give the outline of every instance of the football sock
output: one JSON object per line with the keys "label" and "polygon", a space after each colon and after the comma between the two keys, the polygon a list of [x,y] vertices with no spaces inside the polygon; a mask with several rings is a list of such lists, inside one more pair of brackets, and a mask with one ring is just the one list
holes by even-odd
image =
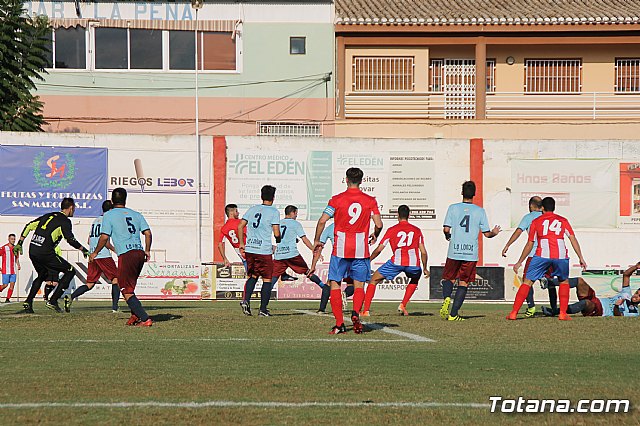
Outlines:
{"label": "football sock", "polygon": [[570,288],[574,288],[577,287],[578,283],[578,278],[576,277],[574,278],[570,278],[568,279],[569,285]]}
{"label": "football sock", "polygon": [[143,322],[149,319],[147,312],[145,311],[136,295],[132,295],[126,302],[130,308],[134,315],[135,315]]}
{"label": "football sock", "polygon": [[49,296],[53,290],[54,290],[55,286],[49,285],[45,285],[44,294],[47,299],[49,298]]}
{"label": "football sock", "polygon": [[402,305],[406,307],[417,288],[417,284],[408,284],[406,289],[405,292],[404,297],[402,301]]}
{"label": "football sock", "polygon": [[568,284],[560,284],[558,293],[559,293],[560,314],[566,314],[569,300],[570,292],[570,288]]}
{"label": "football sock", "polygon": [[112,284],[112,310],[118,310],[118,303],[120,295],[120,289],[118,285],[116,284]]}
{"label": "football sock", "polygon": [[263,282],[260,293],[261,297],[260,311],[266,311],[267,309],[268,304],[270,300],[272,287],[271,282],[267,281],[263,281]]}
{"label": "football sock", "polygon": [[448,297],[450,298],[453,292],[453,282],[449,280],[444,280],[441,282],[442,286],[443,294],[443,298],[447,298]]}
{"label": "football sock", "polygon": [[513,313],[517,314],[526,298],[529,292],[529,290],[531,286],[523,283],[519,288],[517,293],[515,299],[512,310],[512,315]]}
{"label": "football sock", "polygon": [[340,325],[344,324],[343,312],[342,307],[342,302],[341,289],[332,289],[330,293],[330,301],[332,309],[336,322],[336,326],[340,326]]}
{"label": "football sock", "polygon": [[450,316],[453,317],[458,316],[458,312],[462,305],[466,296],[467,291],[467,287],[465,286],[458,286],[455,296],[453,305],[451,311]]}
{"label": "football sock", "polygon": [[322,287],[322,292],[319,310],[324,311],[326,310],[327,305],[331,293],[331,289],[330,285],[327,284]]}
{"label": "football sock", "polygon": [[345,293],[347,298],[353,296],[354,294],[354,288],[356,288],[352,285],[348,285],[345,290]]}
{"label": "football sock", "polygon": [[534,291],[533,286],[531,286],[528,294],[526,299],[528,307],[528,308],[532,308],[535,307],[534,296]]}
{"label": "football sock", "polygon": [[362,308],[365,296],[364,288],[360,287],[361,288],[355,288],[353,298],[353,311],[359,313]]}
{"label": "football sock", "polygon": [[550,308],[551,308],[553,312],[556,312],[558,308],[558,300],[557,289],[554,287],[548,287],[549,300],[550,304]]}
{"label": "football sock", "polygon": [[371,304],[375,294],[376,286],[375,284],[368,284],[367,287],[364,300],[364,306],[363,311],[369,311],[370,309]]}
{"label": "football sock", "polygon": [[255,288],[255,286],[257,282],[257,278],[251,277],[249,278],[248,278],[245,284],[243,301],[248,302],[250,301],[252,295]]}
{"label": "football sock", "polygon": [[7,292],[6,299],[10,299],[11,298],[13,293],[13,289],[10,288]]}
{"label": "football sock", "polygon": [[[38,275],[38,276],[33,282],[30,290],[28,295],[26,299],[26,303],[32,304],[33,300],[37,294],[44,280],[44,276],[42,276]],[[45,274],[46,276],[46,271]]]}
{"label": "football sock", "polygon": [[83,285],[79,287],[72,293],[71,298],[74,299],[90,290],[88,286],[87,285]]}
{"label": "football sock", "polygon": [[322,288],[325,286],[325,285],[317,275],[314,274],[309,277],[310,281],[314,282],[316,284]]}
{"label": "football sock", "polygon": [[572,304],[567,307],[567,313],[570,314],[574,314],[582,312],[586,307],[586,302],[588,302],[584,299]]}
{"label": "football sock", "polygon": [[72,268],[72,269],[64,272],[56,288],[50,298],[49,303],[56,304],[58,300],[69,286],[70,283],[73,277],[75,276],[76,270]]}

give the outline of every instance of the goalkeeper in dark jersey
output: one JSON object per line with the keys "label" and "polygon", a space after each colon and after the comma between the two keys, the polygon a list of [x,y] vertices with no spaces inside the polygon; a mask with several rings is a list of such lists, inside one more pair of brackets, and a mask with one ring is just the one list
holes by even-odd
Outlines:
{"label": "goalkeeper in dark jersey", "polygon": [[[73,217],[75,210],[75,201],[71,198],[64,198],[61,203],[61,211],[46,214],[28,223],[23,230],[18,242],[14,248],[14,252],[18,255],[22,253],[22,244],[27,235],[33,230],[33,234],[29,248],[29,256],[38,275],[33,282],[28,296],[23,306],[26,313],[33,313],[32,303],[43,282],[48,279],[49,271],[59,272],[63,274],[56,289],[46,303],[46,307],[61,314],[62,310],[58,304],[58,300],[69,285],[76,272],[73,266],[63,258],[55,253],[55,249],[63,238],[73,247],[81,251],[86,258],[90,252],[75,239],[72,230],[72,224],[69,217]],[[67,308],[67,298],[65,298],[65,308]]]}

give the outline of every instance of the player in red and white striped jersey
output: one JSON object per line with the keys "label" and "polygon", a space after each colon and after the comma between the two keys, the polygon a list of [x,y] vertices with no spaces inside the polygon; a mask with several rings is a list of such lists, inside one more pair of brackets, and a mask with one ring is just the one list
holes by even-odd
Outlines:
{"label": "player in red and white striped jersey", "polygon": [[[337,325],[331,330],[331,334],[340,334],[346,332],[343,318],[340,282],[348,276],[354,279],[354,290],[352,318],[354,332],[361,333],[364,329],[358,317],[364,301],[364,283],[370,280],[369,244],[374,244],[382,229],[383,225],[375,198],[362,192],[359,187],[362,181],[364,174],[360,168],[349,168],[346,173],[346,180],[348,188],[345,192],[332,197],[317,224],[315,239],[314,258],[310,273],[314,272],[322,246],[320,239],[328,219],[334,218],[334,244],[333,253],[331,257],[328,278],[331,284],[331,294],[330,299],[333,312]],[[375,227],[373,235],[369,236],[370,221],[373,220]]]}
{"label": "player in red and white striped jersey", "polygon": [[512,311],[507,317],[508,320],[515,320],[518,312],[530,289],[533,282],[543,277],[549,268],[554,269],[550,276],[557,276],[560,283],[559,289],[560,313],[558,318],[563,321],[572,319],[567,315],[570,288],[568,280],[569,274],[569,264],[568,251],[564,240],[565,236],[569,239],[583,269],[586,269],[586,263],[583,258],[580,246],[567,219],[554,213],[555,207],[555,200],[551,197],[547,197],[542,200],[543,214],[532,222],[529,231],[529,239],[518,262],[514,265],[513,269],[517,274],[520,267],[531,251],[535,242],[539,245],[526,273],[524,281],[517,292]]}
{"label": "player in red and white striped jersey", "polygon": [[13,251],[15,244],[16,238],[15,234],[9,234],[8,239],[8,243],[0,247],[0,256],[2,279],[2,283],[0,286],[0,293],[9,286],[5,299],[5,303],[9,303],[13,293],[17,276],[17,272],[20,268],[19,259],[15,255]]}
{"label": "player in red and white striped jersey", "polygon": [[375,293],[376,285],[386,279],[391,281],[403,271],[410,281],[406,288],[404,297],[398,309],[401,314],[407,316],[406,306],[417,287],[420,277],[424,271],[425,279],[430,275],[427,266],[428,256],[424,243],[423,234],[419,228],[409,223],[410,208],[402,204],[398,209],[398,223],[387,230],[380,244],[371,255],[371,262],[390,244],[393,254],[392,258],[377,270],[372,277],[366,292],[362,316],[369,316],[369,309]]}

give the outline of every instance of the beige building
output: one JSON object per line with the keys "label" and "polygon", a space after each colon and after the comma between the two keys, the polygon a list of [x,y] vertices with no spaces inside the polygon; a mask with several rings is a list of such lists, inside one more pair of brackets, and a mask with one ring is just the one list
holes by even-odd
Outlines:
{"label": "beige building", "polygon": [[588,0],[577,2],[542,0],[517,1],[495,0],[464,1],[460,0],[420,1],[380,0],[336,0],[337,87],[335,136],[422,137],[550,138],[637,138],[640,128],[640,10],[635,2],[620,0]]}

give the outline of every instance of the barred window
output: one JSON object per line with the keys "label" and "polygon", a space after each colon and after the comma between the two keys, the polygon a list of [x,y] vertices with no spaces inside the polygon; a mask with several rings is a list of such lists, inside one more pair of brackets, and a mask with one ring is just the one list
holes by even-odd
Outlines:
{"label": "barred window", "polygon": [[[444,91],[443,84],[443,77],[444,59],[430,59],[429,76],[429,90],[433,93],[440,93]],[[487,59],[486,64],[486,91],[489,93],[495,92],[495,79],[496,59]]]}
{"label": "barred window", "polygon": [[615,66],[616,77],[615,84],[615,93],[640,92],[640,59],[632,59],[616,59]]}
{"label": "barred window", "polygon": [[353,70],[353,90],[357,92],[408,92],[414,90],[414,57],[380,57],[358,56],[353,58],[352,68]]}
{"label": "barred window", "polygon": [[581,59],[527,59],[525,62],[525,92],[530,93],[577,93],[581,92],[581,76],[582,66]]}

